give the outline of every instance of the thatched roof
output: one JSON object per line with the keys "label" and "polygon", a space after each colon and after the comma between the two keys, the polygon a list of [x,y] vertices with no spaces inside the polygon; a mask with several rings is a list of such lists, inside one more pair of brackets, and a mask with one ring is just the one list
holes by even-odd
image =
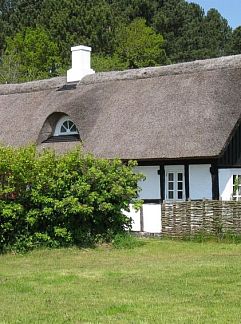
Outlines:
{"label": "thatched roof", "polygon": [[[145,159],[202,158],[218,156],[225,146],[241,115],[241,55],[161,67],[149,68],[119,72],[100,73],[86,77],[74,87],[63,87],[66,83],[66,78],[58,78],[15,85],[0,85],[0,141],[5,144],[18,146],[30,143],[41,143],[50,136],[57,118],[63,113],[68,114],[77,125],[85,149],[100,157],[144,160]],[[46,143],[41,145],[62,151],[74,146],[75,142],[68,143]]]}

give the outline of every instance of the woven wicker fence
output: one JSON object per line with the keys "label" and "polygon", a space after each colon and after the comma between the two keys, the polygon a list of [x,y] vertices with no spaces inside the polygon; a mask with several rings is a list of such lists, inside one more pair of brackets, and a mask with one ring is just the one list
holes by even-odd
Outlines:
{"label": "woven wicker fence", "polygon": [[162,205],[162,231],[163,235],[176,237],[191,236],[200,233],[208,235],[219,235],[228,233],[230,234],[241,235],[241,201],[205,201],[193,201],[170,203],[165,201]]}

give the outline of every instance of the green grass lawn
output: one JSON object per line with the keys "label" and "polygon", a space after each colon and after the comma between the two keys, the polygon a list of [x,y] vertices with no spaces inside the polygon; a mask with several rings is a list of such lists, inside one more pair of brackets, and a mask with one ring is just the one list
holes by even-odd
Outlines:
{"label": "green grass lawn", "polygon": [[132,323],[241,323],[241,245],[228,244],[211,242],[207,243],[180,242],[174,241],[144,239],[145,245],[131,250],[119,250],[106,246],[94,249],[83,250],[73,249],[47,250],[38,250],[25,255],[0,255],[0,323]]}

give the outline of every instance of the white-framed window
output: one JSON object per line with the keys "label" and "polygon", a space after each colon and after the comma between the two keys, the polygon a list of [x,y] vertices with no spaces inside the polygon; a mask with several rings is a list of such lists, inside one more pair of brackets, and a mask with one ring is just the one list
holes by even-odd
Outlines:
{"label": "white-framed window", "polygon": [[168,200],[185,200],[185,187],[184,170],[184,166],[180,166],[178,165],[176,166],[166,166],[165,169],[165,178],[166,182],[165,189],[165,199]]}
{"label": "white-framed window", "polygon": [[57,123],[55,129],[54,136],[69,135],[78,135],[79,133],[77,128],[73,121],[67,116],[63,116]]}
{"label": "white-framed window", "polygon": [[233,200],[241,200],[241,175],[233,175],[233,194],[232,196]]}

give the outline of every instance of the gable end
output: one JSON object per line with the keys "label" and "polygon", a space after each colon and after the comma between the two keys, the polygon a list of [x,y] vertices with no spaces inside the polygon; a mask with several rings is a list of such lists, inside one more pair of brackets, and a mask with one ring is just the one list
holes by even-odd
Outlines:
{"label": "gable end", "polygon": [[239,120],[230,137],[230,139],[219,159],[218,163],[221,168],[221,166],[228,167],[241,167],[241,120]]}

